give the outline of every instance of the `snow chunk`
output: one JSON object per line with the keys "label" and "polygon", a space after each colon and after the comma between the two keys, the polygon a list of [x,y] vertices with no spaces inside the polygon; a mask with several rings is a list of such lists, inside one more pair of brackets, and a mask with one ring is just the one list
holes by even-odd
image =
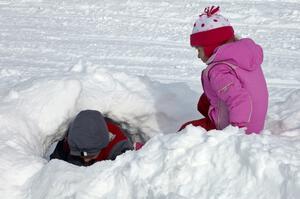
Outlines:
{"label": "snow chunk", "polygon": [[[226,198],[256,198],[260,199],[269,198],[296,198],[300,193],[300,174],[299,135],[294,137],[275,135],[265,132],[261,135],[247,135],[241,130],[230,126],[222,131],[213,130],[208,132],[201,128],[189,126],[181,133],[175,133],[182,121],[188,119],[187,115],[193,116],[193,113],[188,111],[193,98],[195,105],[197,100],[197,95],[184,84],[164,84],[152,81],[144,77],[131,76],[127,74],[108,71],[100,67],[91,65],[81,72],[70,71],[70,75],[39,79],[31,79],[11,89],[0,101],[0,157],[1,161],[0,168],[3,177],[0,181],[0,186],[5,190],[2,194],[4,198],[68,198],[72,197],[85,198]],[[114,161],[105,161],[99,162],[89,167],[78,167],[59,160],[52,160],[48,163],[45,156],[46,150],[51,143],[63,136],[69,122],[81,109],[96,109],[109,114],[116,119],[126,121],[135,126],[139,127],[151,138],[140,151],[129,151],[119,157]]]}
{"label": "snow chunk", "polygon": [[[61,138],[64,134],[69,123],[78,112],[84,109],[95,109],[109,114],[117,120],[128,121],[131,125],[139,127],[146,134],[151,137],[160,132],[167,133],[177,131],[180,120],[184,121],[183,115],[194,115],[188,113],[181,115],[176,115],[177,107],[173,108],[174,103],[178,103],[182,109],[196,95],[192,90],[186,90],[187,86],[183,84],[162,84],[153,82],[146,78],[128,76],[124,73],[113,73],[96,66],[89,66],[83,71],[70,71],[70,75],[58,76],[54,76],[50,78],[34,79],[30,79],[8,90],[7,94],[1,98],[0,105],[0,125],[1,129],[0,134],[0,160],[1,158],[0,170],[3,174],[0,184],[4,189],[3,198],[22,198],[23,195],[27,195],[27,190],[24,185],[28,184],[29,180],[42,169],[47,165],[46,151],[53,142]],[[185,89],[187,95],[181,97],[181,93],[176,93],[177,89]],[[170,103],[165,102],[166,99],[170,99]],[[186,96],[191,96],[186,100]]]}
{"label": "snow chunk", "polygon": [[298,89],[291,93],[286,99],[286,100],[287,101],[274,103],[272,106],[272,111],[269,115],[268,121],[269,120],[270,120],[268,123],[267,128],[270,129],[273,134],[279,134],[293,136],[298,136],[300,135],[299,131],[300,127],[299,119],[300,121],[300,100],[299,102],[300,94],[300,89]]}
{"label": "snow chunk", "polygon": [[256,198],[260,199],[269,198],[296,198],[300,192],[300,171],[298,147],[293,146],[289,138],[274,137],[273,135],[248,135],[234,127],[229,127],[222,131],[211,131],[207,133],[203,129],[190,126],[183,132],[165,135],[161,134],[154,137],[139,151],[130,151],[119,157],[114,161],[107,161],[99,162],[90,167],[77,167],[58,160],[51,160],[32,180],[30,198],[67,198],[75,196],[79,198],[188,198]]}

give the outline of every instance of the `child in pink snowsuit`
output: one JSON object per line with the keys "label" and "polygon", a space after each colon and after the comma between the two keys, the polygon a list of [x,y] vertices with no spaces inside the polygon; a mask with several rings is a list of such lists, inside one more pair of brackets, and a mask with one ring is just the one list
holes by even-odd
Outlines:
{"label": "child in pink snowsuit", "polygon": [[194,25],[193,31],[190,37],[191,46],[195,47],[198,51],[198,57],[208,65],[202,72],[201,80],[204,92],[200,98],[198,105],[198,110],[206,117],[202,119],[188,122],[181,127],[180,130],[189,124],[196,126],[201,126],[207,130],[214,129],[222,129],[229,125],[241,127],[246,127],[246,134],[255,133],[259,133],[263,130],[268,106],[268,92],[266,83],[261,66],[263,59],[263,53],[262,48],[249,38],[241,39],[237,40],[234,35],[234,31],[228,20],[221,15],[217,14],[219,7],[213,7],[205,9],[204,13],[200,15]]}

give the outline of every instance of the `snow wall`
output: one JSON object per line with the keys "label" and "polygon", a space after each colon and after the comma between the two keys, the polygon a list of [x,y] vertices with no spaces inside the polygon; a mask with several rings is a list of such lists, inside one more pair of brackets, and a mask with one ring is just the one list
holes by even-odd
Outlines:
{"label": "snow wall", "polygon": [[[198,95],[183,83],[162,84],[144,77],[130,76],[124,73],[111,72],[98,66],[85,66],[80,63],[68,69],[67,74],[37,79],[31,79],[9,88],[3,93],[0,103],[0,170],[2,176],[0,180],[1,198],[158,198],[255,198],[259,199],[272,198],[297,198],[300,194],[300,138],[299,133],[300,105],[298,101],[300,94],[299,90],[291,94],[287,102],[273,104],[275,112],[268,118],[267,129],[260,135],[245,135],[242,130],[230,126],[224,130],[207,132],[203,129],[190,126],[180,134],[175,132],[184,121],[201,117],[195,112]],[[133,126],[139,127],[150,139],[140,151],[130,151],[120,156],[114,161],[101,161],[89,167],[78,167],[59,160],[48,161],[48,150],[51,144],[63,136],[68,124],[79,111],[85,109],[95,109],[108,114],[115,119],[129,122]]]}

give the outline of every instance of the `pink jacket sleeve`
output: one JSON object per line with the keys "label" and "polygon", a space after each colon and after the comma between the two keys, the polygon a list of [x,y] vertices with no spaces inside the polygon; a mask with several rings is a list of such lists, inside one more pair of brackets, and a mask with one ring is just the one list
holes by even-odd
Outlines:
{"label": "pink jacket sleeve", "polygon": [[232,125],[241,127],[245,127],[250,120],[252,112],[252,103],[251,98],[247,90],[243,88],[240,81],[237,77],[234,70],[228,66],[223,64],[221,64],[212,68],[209,73],[211,87],[216,93],[217,97],[224,101],[228,108],[229,112],[229,121]]}

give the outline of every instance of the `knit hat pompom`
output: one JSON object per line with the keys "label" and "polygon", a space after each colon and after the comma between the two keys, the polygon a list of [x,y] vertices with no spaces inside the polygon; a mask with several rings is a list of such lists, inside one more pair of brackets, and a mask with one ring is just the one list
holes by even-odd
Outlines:
{"label": "knit hat pompom", "polygon": [[190,42],[191,46],[196,47],[204,47],[204,52],[207,57],[211,56],[216,48],[234,37],[234,31],[228,20],[228,19],[217,13],[220,11],[218,7],[213,6],[205,8],[204,13],[201,14],[194,24],[193,30],[190,36]]}

